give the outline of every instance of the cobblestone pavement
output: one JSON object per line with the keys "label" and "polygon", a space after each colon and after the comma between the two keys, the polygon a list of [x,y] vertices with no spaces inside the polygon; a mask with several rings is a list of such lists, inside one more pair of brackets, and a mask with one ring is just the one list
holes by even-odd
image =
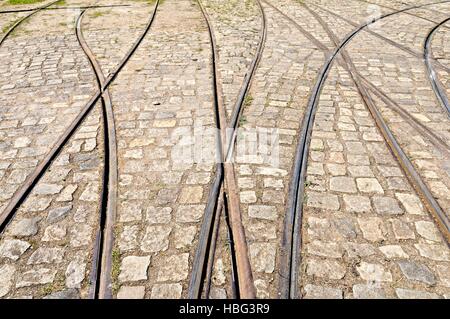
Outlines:
{"label": "cobblestone pavement", "polygon": [[[202,0],[216,38],[218,75],[228,120],[231,116],[241,85],[256,54],[265,15],[268,36],[243,106],[234,154],[234,167],[254,284],[258,298],[279,298],[281,245],[288,194],[304,114],[320,70],[333,50],[355,27],[388,13],[415,5],[431,4],[378,20],[351,39],[344,49],[355,66],[352,75],[344,66],[341,54],[335,59],[321,92],[312,131],[303,201],[301,261],[298,286],[303,298],[450,298],[450,251],[445,238],[389,148],[352,78],[359,78],[368,89],[370,98],[422,179],[446,215],[450,218],[450,119],[433,91],[423,58],[425,39],[434,26],[450,17],[450,4],[425,0],[345,0],[278,0],[247,0]],[[161,0],[152,27],[110,87],[116,132],[119,181],[111,273],[114,298],[186,298],[201,226],[215,170],[216,112],[214,108],[212,56],[207,24],[195,0]],[[98,89],[95,74],[76,37],[75,22],[82,11],[76,7],[90,5],[127,5],[87,9],[81,24],[83,35],[106,77],[112,74],[145,29],[157,1],[85,0],[64,0],[27,18],[0,45],[0,215]],[[94,249],[99,237],[106,152],[104,121],[100,102],[96,104],[0,233],[0,298],[93,298]],[[232,298],[232,260],[225,218],[222,213],[212,273],[210,298]],[[450,21],[436,30],[431,41],[432,66],[446,93],[450,97]],[[0,40],[15,22],[33,12],[0,13]],[[53,2],[45,0],[19,6],[0,0],[0,11],[35,8]]]}
{"label": "cobblestone pavement", "polygon": [[[193,1],[164,2],[161,6],[151,32],[111,88],[118,132],[119,180],[119,198],[116,247],[119,271],[113,281],[118,298],[134,297],[143,298],[178,298],[185,296],[196,240],[214,165],[211,157],[203,163],[192,157],[190,147],[194,131],[215,127],[212,98],[209,36],[199,8]],[[204,140],[205,154],[214,148],[214,135]],[[187,155],[183,160],[182,153]]]}

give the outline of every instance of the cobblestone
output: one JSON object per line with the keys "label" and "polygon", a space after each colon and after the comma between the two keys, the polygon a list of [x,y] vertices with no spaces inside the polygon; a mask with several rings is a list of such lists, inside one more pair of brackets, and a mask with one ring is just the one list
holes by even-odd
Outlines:
{"label": "cobblestone", "polygon": [[401,246],[397,245],[388,245],[380,247],[381,252],[388,258],[390,259],[397,258],[407,258],[409,257],[404,251]]}
{"label": "cobblestone", "polygon": [[439,295],[432,293],[424,291],[399,288],[395,290],[398,297],[398,298],[403,299],[440,299]]}

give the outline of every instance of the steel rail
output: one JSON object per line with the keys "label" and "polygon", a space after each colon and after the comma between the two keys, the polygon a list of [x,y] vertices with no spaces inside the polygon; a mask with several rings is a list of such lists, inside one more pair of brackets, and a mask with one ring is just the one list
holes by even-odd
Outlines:
{"label": "steel rail", "polygon": [[[118,162],[117,155],[117,142],[115,124],[110,92],[108,88],[101,97],[102,111],[104,131],[104,145],[105,149],[104,168],[102,191],[102,199],[101,203],[99,228],[96,238],[97,238],[93,256],[95,257],[91,273],[91,296],[94,298],[107,299],[112,298],[112,288],[111,277],[113,240],[114,234],[113,230],[117,209]],[[82,20],[87,10],[82,11],[77,20],[76,27],[77,38],[93,69],[96,77],[99,90],[105,82],[105,77],[101,67],[92,51],[85,40],[82,29]]]}
{"label": "steel rail", "polygon": [[[223,176],[222,153],[222,137],[217,135],[215,140],[216,158],[216,173],[208,198],[213,198],[216,200],[209,200],[205,208],[203,219],[200,229],[199,240],[193,262],[190,280],[188,290],[188,299],[194,299],[201,298],[204,281],[203,280],[207,271],[207,264],[211,259],[207,253],[209,250],[213,236],[214,222],[219,211],[218,202],[220,196],[223,196],[222,187]],[[221,128],[226,125],[223,121],[223,117],[220,115],[222,100],[220,81],[218,81],[219,74],[216,63],[217,54],[214,35],[207,15],[200,1],[196,0],[198,5],[206,23],[211,45],[212,80],[213,102],[216,127],[222,134]]]}
{"label": "steel rail", "polygon": [[267,27],[266,16],[263,8],[261,4],[261,0],[257,0],[258,5],[261,13],[262,19],[262,25],[259,44],[254,58],[249,68],[249,72],[246,73],[244,80],[233,108],[233,111],[228,129],[232,131],[231,138],[227,142],[227,150],[225,160],[225,162],[232,162],[233,148],[236,139],[237,133],[236,129],[243,109],[243,104],[251,84],[251,82],[257,66],[261,58],[267,36]]}
{"label": "steel rail", "polygon": [[[41,10],[75,10],[79,9],[80,10],[84,10],[92,8],[106,8],[125,7],[129,7],[133,5],[128,5],[124,4],[122,5],[99,5],[85,6],[57,7],[50,8],[46,7]],[[10,10],[0,11],[0,14],[8,14],[15,13],[28,12],[33,11],[38,9],[34,8],[29,8],[27,9],[22,9]],[[60,0],[56,1],[51,4],[57,4],[55,3],[60,1]]]}
{"label": "steel rail", "polygon": [[450,20],[450,18],[447,18],[439,23],[431,29],[426,38],[424,45],[424,53],[423,55],[429,79],[432,86],[434,92],[439,102],[444,109],[447,113],[447,114],[450,119],[450,104],[446,93],[442,86],[442,85],[437,76],[432,64],[433,56],[432,58],[431,42],[433,38],[434,33],[442,26]]}
{"label": "steel rail", "polygon": [[[410,10],[434,4],[429,4],[412,6],[404,9],[382,15],[381,17],[374,19],[363,24],[351,32],[341,41],[339,45],[328,58],[321,70],[312,91],[302,123],[301,133],[295,156],[294,172],[291,181],[288,195],[288,202],[286,211],[284,231],[282,241],[282,255],[280,265],[281,270],[279,292],[281,298],[299,298],[298,279],[298,271],[300,263],[301,235],[303,207],[304,187],[311,134],[320,94],[335,59],[340,52],[357,34],[368,26],[382,19]],[[442,212],[439,206],[417,174],[414,174],[415,170],[400,148],[394,137],[383,121],[380,113],[376,110],[371,110],[373,115],[382,132],[385,139],[390,141],[389,145],[393,151],[397,158],[402,157],[406,160],[406,166],[401,166],[405,171],[409,172],[408,177],[416,182],[414,185],[419,185],[418,189],[423,193],[427,194],[426,202],[427,206]]]}
{"label": "steel rail", "polygon": [[[214,196],[211,202],[215,205],[207,205],[208,210],[205,213],[204,220],[202,224],[199,243],[194,259],[192,274],[188,294],[190,298],[200,298],[202,293],[205,262],[206,264],[206,278],[209,273],[208,267],[212,262],[212,258],[211,254],[207,254],[208,249],[211,253],[211,246],[215,245],[214,240],[214,232],[215,228],[212,224],[212,219],[217,220],[217,216],[220,212],[220,207],[216,207],[216,204],[219,199]],[[214,109],[216,126],[220,133],[216,140],[216,160],[221,169],[217,169],[218,176],[216,176],[216,181],[220,175],[220,182],[219,187],[222,187],[224,174],[225,170],[222,163],[223,155],[223,143],[225,135],[225,128],[227,127],[225,110],[223,105],[221,79],[217,64],[218,54],[214,32],[208,15],[201,2],[197,1],[198,4],[207,26],[210,40],[211,48],[213,79],[212,83],[214,100]],[[235,251],[241,247],[239,242],[235,247]],[[223,192],[218,192],[219,196],[224,198]],[[215,195],[217,190],[212,189]],[[233,232],[233,227],[230,228]],[[209,227],[202,227],[207,225]],[[218,184],[214,184],[213,187]]]}
{"label": "steel rail", "polygon": [[[225,156],[224,163],[225,178],[230,212],[229,219],[235,244],[236,260],[236,268],[240,298],[245,299],[254,299],[256,296],[256,289],[254,285],[253,278],[244,228],[242,221],[239,196],[237,192],[238,188],[234,171],[232,156],[237,135],[237,131],[238,123],[242,113],[244,101],[247,95],[255,72],[262,55],[267,35],[266,16],[260,0],[256,0],[261,14],[261,23],[260,40],[254,57],[243,82],[234,106],[233,111],[227,131],[224,137],[226,147],[224,151]],[[231,138],[227,140],[229,131],[231,131]]]}
{"label": "steel rail", "polygon": [[0,215],[0,232],[1,234],[7,225],[14,216],[17,210],[25,200],[39,181],[74,133],[99,100],[127,63],[139,46],[147,34],[154,21],[159,3],[159,0],[157,0],[152,13],[147,24],[142,33],[132,46],[113,72],[106,78],[100,89],[94,94],[59,138],[49,152],[28,177],[19,190],[15,193],[5,209]]}

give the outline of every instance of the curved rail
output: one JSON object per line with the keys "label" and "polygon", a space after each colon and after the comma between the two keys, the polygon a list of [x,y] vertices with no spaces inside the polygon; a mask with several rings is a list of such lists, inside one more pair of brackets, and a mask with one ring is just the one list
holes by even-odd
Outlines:
{"label": "curved rail", "polygon": [[220,195],[215,214],[211,237],[208,254],[208,259],[206,267],[205,284],[204,294],[206,299],[209,299],[211,286],[215,255],[216,251],[216,247],[219,233],[221,218],[220,218],[223,212],[226,208],[224,204],[224,195],[222,190]]}
{"label": "curved rail", "polygon": [[447,96],[440,82],[436,77],[436,73],[433,67],[432,62],[433,57],[432,56],[431,43],[434,33],[442,26],[450,20],[450,18],[447,18],[435,26],[428,34],[424,44],[424,59],[429,79],[431,83],[434,92],[438,100],[442,106],[446,111],[448,116],[450,117],[450,104]]}
{"label": "curved rail", "polygon": [[[283,253],[281,260],[281,268],[279,294],[281,298],[298,298],[299,294],[298,287],[298,271],[300,263],[301,233],[304,191],[308,156],[311,134],[320,94],[335,58],[351,39],[368,26],[382,19],[410,10],[434,4],[428,4],[412,6],[404,9],[389,13],[361,25],[345,37],[329,57],[320,72],[311,94],[303,120],[301,133],[295,156],[295,164],[290,186],[282,241]],[[413,183],[430,210],[441,225],[448,230],[449,225],[444,213],[425,185],[385,124],[379,111],[371,108],[370,110],[391,149],[399,161],[404,164],[402,168]]]}
{"label": "curved rail", "polygon": [[[420,59],[424,58],[429,78],[434,92],[439,102],[450,117],[450,104],[446,94],[439,80],[437,79],[433,64],[440,69],[450,73],[450,68],[435,60],[431,56],[431,50],[430,46],[431,40],[435,31],[446,23],[450,18],[448,18],[435,26],[428,34],[424,44],[424,52],[420,53],[410,49],[402,45],[371,30],[364,30],[367,32],[410,54]],[[355,23],[330,10],[315,4],[312,5],[354,26],[358,26]],[[410,15],[420,18],[430,22],[435,23],[433,20],[426,19],[420,16],[413,14]],[[415,120],[410,115],[410,120]],[[387,6],[386,8],[393,10],[395,10]],[[442,3],[448,2],[447,0]]]}
{"label": "curved rail", "polygon": [[[216,122],[221,131],[217,143],[218,163],[214,182],[210,191],[200,232],[199,243],[194,260],[194,264],[188,294],[190,298],[199,298],[201,293],[202,280],[207,257],[206,252],[211,239],[212,224],[221,186],[224,178],[226,184],[229,215],[229,222],[231,230],[230,236],[234,243],[234,247],[239,296],[246,299],[255,297],[256,293],[253,281],[244,229],[242,223],[233,166],[231,162],[232,146],[236,136],[236,130],[244,102],[253,76],[262,54],[266,36],[266,20],[264,12],[259,0],[257,1],[262,17],[262,28],[260,34],[260,40],[254,57],[242,84],[234,108],[230,123],[226,124],[226,113],[223,106],[221,93],[221,83],[217,80],[220,76],[216,63],[218,55],[215,43],[215,36],[208,15],[201,2],[197,0],[208,27],[213,58],[215,107],[216,111]],[[227,141],[226,128],[231,128],[233,132],[232,137]],[[222,160],[226,161],[222,165]]]}
{"label": "curved rail", "polygon": [[[344,65],[345,69],[354,76],[358,78],[358,83],[363,81],[365,89],[371,91],[383,101],[390,109],[395,111],[402,117],[412,126],[428,138],[433,145],[440,149],[440,151],[450,156],[450,147],[446,142],[426,126],[406,111],[385,93],[360,73],[356,68],[349,65],[351,60],[346,51],[343,51]],[[339,45],[339,40],[337,37],[320,16],[319,14],[303,3],[303,7],[311,13],[324,29],[336,47]],[[327,52],[327,48],[320,42],[316,40],[318,46]],[[334,14],[334,13],[324,9],[325,12]],[[407,52],[415,55],[414,52]],[[381,39],[385,37],[380,35]],[[315,5],[316,8],[322,9]],[[372,31],[368,30],[369,34]],[[388,43],[392,44],[389,40]],[[285,14],[280,11],[281,14]],[[374,35],[378,35],[376,32]]]}

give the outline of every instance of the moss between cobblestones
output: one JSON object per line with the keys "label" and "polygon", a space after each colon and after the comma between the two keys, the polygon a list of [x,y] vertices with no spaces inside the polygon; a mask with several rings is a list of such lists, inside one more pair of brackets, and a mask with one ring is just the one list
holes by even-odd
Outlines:
{"label": "moss between cobblestones", "polygon": [[24,28],[25,26],[29,25],[29,19],[25,19],[25,20],[21,22],[20,27],[22,28],[15,28],[9,35],[9,37],[14,37],[18,34],[28,34],[31,32],[30,29]]}
{"label": "moss between cobblestones", "polygon": [[118,277],[120,273],[120,253],[118,249],[114,248],[112,252],[112,268],[111,272],[112,290],[114,295],[118,293],[119,287],[120,289],[119,284]]}
{"label": "moss between cobblestones", "polygon": [[293,98],[292,96],[288,102],[287,107],[290,108],[292,107],[293,99]]}
{"label": "moss between cobblestones", "polygon": [[45,0],[8,0],[8,4],[14,5],[31,4],[42,2]]}
{"label": "moss between cobblestones", "polygon": [[256,196],[258,198],[262,198],[263,194],[263,190],[258,188],[258,189],[255,190]]}
{"label": "moss between cobblestones", "polygon": [[29,242],[31,248],[34,249],[38,247],[39,247],[39,242],[35,239],[30,238],[28,241],[28,244]]}

